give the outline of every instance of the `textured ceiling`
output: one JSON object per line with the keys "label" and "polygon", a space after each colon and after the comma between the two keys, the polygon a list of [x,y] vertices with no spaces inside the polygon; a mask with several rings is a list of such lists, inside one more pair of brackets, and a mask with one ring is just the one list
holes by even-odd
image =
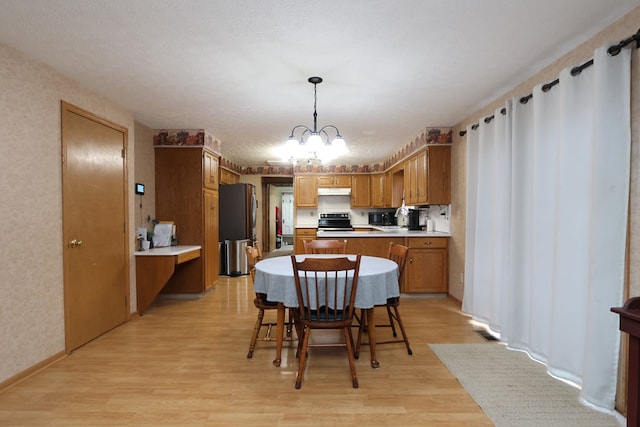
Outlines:
{"label": "textured ceiling", "polygon": [[640,0],[452,0],[316,0],[0,0],[0,41],[42,61],[68,77],[132,111],[138,121],[152,128],[205,129],[222,141],[222,154],[240,165],[264,165],[266,160],[277,159],[273,149],[285,141],[294,124],[313,125],[313,87],[306,78],[316,75],[325,79],[318,87],[318,126],[332,124],[339,128],[351,152],[338,163],[361,164],[381,162],[427,127],[451,126],[527,78],[639,5]]}

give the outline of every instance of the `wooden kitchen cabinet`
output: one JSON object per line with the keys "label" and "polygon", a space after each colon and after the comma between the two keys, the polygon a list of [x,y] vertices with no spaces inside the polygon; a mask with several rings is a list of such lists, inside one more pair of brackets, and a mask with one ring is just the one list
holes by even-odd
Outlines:
{"label": "wooden kitchen cabinet", "polygon": [[296,207],[317,207],[317,190],[316,175],[297,175],[294,180],[294,196]]}
{"label": "wooden kitchen cabinet", "polygon": [[[385,172],[384,183],[383,207],[394,207],[393,200],[393,173],[390,169],[389,171]],[[394,206],[399,207],[400,205]]]}
{"label": "wooden kitchen cabinet", "polygon": [[420,205],[429,204],[427,186],[428,188],[428,182],[427,173],[428,169],[427,160],[427,151],[421,151],[414,156],[414,168],[416,187],[414,196],[416,205]]}
{"label": "wooden kitchen cabinet", "polygon": [[371,206],[371,193],[370,176],[367,174],[360,174],[356,175],[352,175],[351,180],[351,207],[361,207],[365,208]]}
{"label": "wooden kitchen cabinet", "polygon": [[351,188],[351,175],[317,175],[316,178],[317,188]]}
{"label": "wooden kitchen cabinet", "polygon": [[402,292],[409,293],[448,293],[448,239],[443,237],[439,238],[425,238],[407,238],[407,245],[409,248],[402,287]]}
{"label": "wooden kitchen cabinet", "polygon": [[418,190],[417,189],[418,184],[417,181],[417,167],[416,156],[413,156],[405,161],[404,172],[404,187],[405,203],[408,205],[414,205],[418,204],[416,195]]}
{"label": "wooden kitchen cabinet", "polygon": [[[389,248],[389,243],[393,242],[397,244],[404,245],[405,243],[405,237],[348,237],[346,238],[336,238],[339,240],[347,240],[347,253],[352,254],[358,254],[370,256],[375,256],[385,258],[387,257]],[[325,238],[328,239],[337,239],[335,238]]]}
{"label": "wooden kitchen cabinet", "polygon": [[181,269],[176,271],[163,289],[161,293],[203,293],[217,284],[219,272],[219,259],[218,242],[219,238],[218,221],[218,156],[204,147],[155,147],[155,157],[156,215],[159,220],[174,221],[179,245],[198,245],[202,247],[202,256],[184,264]]}
{"label": "wooden kitchen cabinet", "polygon": [[427,196],[426,200],[426,204],[451,204],[451,145],[432,145],[427,148],[426,169]]}
{"label": "wooden kitchen cabinet", "polygon": [[239,182],[239,175],[229,170],[224,168],[220,168],[220,174],[219,183],[220,185],[235,184]]}
{"label": "wooden kitchen cabinet", "polygon": [[204,238],[202,254],[206,268],[204,268],[204,290],[206,291],[216,286],[219,277],[220,265],[220,258],[218,245],[219,235],[219,202],[218,191],[205,189],[203,194],[204,200]]}
{"label": "wooden kitchen cabinet", "polygon": [[295,254],[304,254],[305,252],[304,247],[303,240],[312,240],[316,239],[316,235],[317,229],[315,228],[296,228],[294,231],[294,248]]}
{"label": "wooden kitchen cabinet", "polygon": [[410,205],[450,204],[451,200],[450,182],[451,180],[451,156],[450,146],[446,145],[431,145],[407,159],[404,164],[404,184],[405,204]]}
{"label": "wooden kitchen cabinet", "polygon": [[371,191],[371,207],[376,207],[381,208],[386,207],[385,202],[385,174],[381,173],[377,174],[370,175]]}
{"label": "wooden kitchen cabinet", "polygon": [[219,165],[219,161],[218,156],[211,152],[207,151],[203,151],[203,184],[205,188],[216,190],[218,189],[219,181],[218,172]]}

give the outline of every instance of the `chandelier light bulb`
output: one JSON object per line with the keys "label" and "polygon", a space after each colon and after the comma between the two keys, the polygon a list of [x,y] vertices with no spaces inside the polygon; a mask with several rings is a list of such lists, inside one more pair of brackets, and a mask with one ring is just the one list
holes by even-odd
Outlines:
{"label": "chandelier light bulb", "polygon": [[346,145],[344,139],[343,140],[341,136],[337,136],[332,142],[332,146],[336,153],[337,154],[345,154],[347,151]]}
{"label": "chandelier light bulb", "polygon": [[308,138],[306,143],[308,152],[315,152],[319,151],[322,146],[322,139],[319,134],[315,133],[312,133]]}

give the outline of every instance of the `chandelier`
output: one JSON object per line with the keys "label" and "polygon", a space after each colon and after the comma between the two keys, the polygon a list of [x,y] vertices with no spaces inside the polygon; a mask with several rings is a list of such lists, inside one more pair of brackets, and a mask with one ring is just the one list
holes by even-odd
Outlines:
{"label": "chandelier", "polygon": [[313,129],[303,125],[297,125],[293,128],[283,149],[283,160],[295,163],[302,160],[306,160],[308,164],[315,160],[325,163],[347,152],[345,143],[337,127],[332,125],[326,125],[319,129],[317,127],[317,85],[324,80],[320,77],[309,77],[308,82],[314,85],[314,96]]}

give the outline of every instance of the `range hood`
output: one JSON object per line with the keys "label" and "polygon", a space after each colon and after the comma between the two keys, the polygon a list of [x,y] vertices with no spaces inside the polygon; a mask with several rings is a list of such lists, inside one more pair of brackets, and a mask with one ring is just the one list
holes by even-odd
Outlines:
{"label": "range hood", "polygon": [[321,196],[350,196],[351,194],[351,188],[318,188],[318,195]]}

